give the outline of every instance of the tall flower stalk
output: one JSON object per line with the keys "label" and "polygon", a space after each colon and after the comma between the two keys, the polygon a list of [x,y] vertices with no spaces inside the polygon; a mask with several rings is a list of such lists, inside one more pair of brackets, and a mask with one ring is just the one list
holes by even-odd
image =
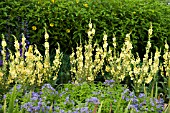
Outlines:
{"label": "tall flower stalk", "polygon": [[[79,83],[83,81],[94,81],[95,78],[99,72],[102,72],[104,64],[104,58],[105,60],[107,50],[106,49],[108,44],[107,43],[107,36],[105,33],[103,38],[104,42],[103,48],[101,47],[96,43],[93,45],[92,43],[93,37],[95,33],[95,29],[91,27],[93,26],[90,19],[89,28],[89,29],[87,33],[88,35],[88,39],[89,39],[84,46],[80,43],[80,45],[76,47],[76,52],[73,50],[72,54],[70,56],[71,70],[72,76],[75,82]],[[95,52],[94,59],[92,58],[93,54],[93,52]],[[96,48],[96,49],[93,48],[97,47]],[[84,53],[83,51],[84,48]],[[74,75],[76,76],[73,76]]]}
{"label": "tall flower stalk", "polygon": [[[46,29],[45,30],[45,56],[43,57],[38,50],[36,45],[30,45],[27,51],[26,46],[26,39],[22,33],[22,38],[21,45],[22,43],[22,48],[20,48],[20,46],[19,42],[15,36],[13,36],[15,40],[14,45],[15,49],[15,53],[14,54],[9,50],[10,55],[9,56],[9,60],[5,60],[6,56],[5,52],[6,42],[3,37],[2,45],[3,49],[2,51],[3,61],[3,65],[0,69],[0,84],[2,84],[7,87],[14,83],[21,84],[28,87],[31,86],[40,86],[45,82],[52,80],[56,80],[58,76],[59,68],[60,68],[62,55],[60,52],[60,48],[59,45],[57,50],[56,48],[56,55],[54,60],[52,64],[50,64],[49,47],[49,45],[48,40],[49,36]],[[22,49],[22,54],[20,54],[20,49]],[[4,73],[7,72],[9,73]],[[8,64],[8,68],[7,66]]]}

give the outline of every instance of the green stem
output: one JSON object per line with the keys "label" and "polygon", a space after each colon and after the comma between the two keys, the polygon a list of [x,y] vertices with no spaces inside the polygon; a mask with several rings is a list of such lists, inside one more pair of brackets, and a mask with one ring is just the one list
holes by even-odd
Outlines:
{"label": "green stem", "polygon": [[170,70],[169,70],[168,83],[168,91],[169,103],[170,105]]}

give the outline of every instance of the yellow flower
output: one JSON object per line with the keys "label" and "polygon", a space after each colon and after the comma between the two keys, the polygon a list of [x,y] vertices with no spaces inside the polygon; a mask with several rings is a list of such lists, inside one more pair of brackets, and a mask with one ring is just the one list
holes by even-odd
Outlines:
{"label": "yellow flower", "polygon": [[49,48],[49,43],[47,42],[45,42],[45,48]]}
{"label": "yellow flower", "polygon": [[56,0],[51,0],[52,3],[56,2],[54,1]]}
{"label": "yellow flower", "polygon": [[3,77],[3,73],[1,71],[0,73],[0,77]]}
{"label": "yellow flower", "polygon": [[70,33],[70,29],[67,29],[66,32],[69,33]]}
{"label": "yellow flower", "polygon": [[146,78],[145,83],[149,84],[152,80],[153,77],[152,76],[148,76],[150,77]]}
{"label": "yellow flower", "polygon": [[88,7],[88,4],[83,4],[84,7]]}
{"label": "yellow flower", "polygon": [[2,47],[6,47],[7,45],[5,40],[3,39],[1,43]]}
{"label": "yellow flower", "polygon": [[76,0],[76,3],[79,3],[79,0]]}
{"label": "yellow flower", "polygon": [[136,12],[133,12],[133,14],[136,14]]}
{"label": "yellow flower", "polygon": [[32,30],[36,30],[37,29],[36,26],[32,26]]}
{"label": "yellow flower", "polygon": [[53,27],[55,25],[52,23],[50,23],[50,27]]}

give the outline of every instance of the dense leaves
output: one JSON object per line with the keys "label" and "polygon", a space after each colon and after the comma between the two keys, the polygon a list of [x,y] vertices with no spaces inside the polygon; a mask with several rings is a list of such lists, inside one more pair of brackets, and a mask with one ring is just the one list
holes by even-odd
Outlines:
{"label": "dense leaves", "polygon": [[97,39],[97,41],[102,44],[102,34],[105,30],[109,35],[108,41],[111,42],[113,32],[118,38],[118,51],[121,48],[126,34],[132,31],[132,42],[134,46],[134,52],[140,52],[140,57],[142,57],[145,52],[145,48],[147,40],[148,33],[147,31],[152,21],[153,25],[153,33],[152,42],[153,46],[152,51],[154,51],[156,46],[163,49],[163,43],[166,38],[168,39],[168,43],[170,43],[170,38],[168,38],[170,34],[169,30],[170,18],[170,9],[168,5],[162,2],[155,0],[134,0],[97,0],[86,0],[77,1],[79,0],[64,1],[58,0],[53,3],[49,0],[50,1],[43,0],[39,1],[35,0],[17,1],[19,0],[9,0],[0,3],[0,13],[1,17],[0,21],[1,25],[0,30],[1,32],[6,34],[6,38],[11,42],[11,34],[14,34],[16,37],[25,31],[20,29],[26,27],[19,22],[28,22],[28,27],[30,38],[31,43],[37,44],[39,50],[44,51],[43,42],[44,42],[43,35],[44,32],[43,27],[46,26],[50,35],[50,47],[52,53],[55,51],[53,47],[57,47],[57,42],[59,42],[63,51],[69,53],[71,52],[71,48],[76,46],[80,41],[84,42],[87,38],[86,31],[87,33],[89,20],[91,17],[92,23],[96,24],[96,34],[94,38],[94,43]]}

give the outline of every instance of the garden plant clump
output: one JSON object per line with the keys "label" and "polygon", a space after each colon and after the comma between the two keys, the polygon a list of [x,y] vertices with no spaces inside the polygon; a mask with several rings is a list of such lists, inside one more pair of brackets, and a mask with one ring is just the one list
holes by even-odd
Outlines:
{"label": "garden plant clump", "polygon": [[[113,112],[117,113],[130,111],[135,112],[154,112],[154,111],[158,112],[162,112],[164,108],[163,109],[164,102],[162,98],[158,100],[157,98],[152,98],[146,97],[146,95],[142,93],[141,92],[139,96],[135,96],[134,92],[132,92],[128,89],[117,84],[115,84],[114,80],[106,80],[103,84],[101,83],[97,85],[93,84],[89,84],[85,82],[79,84],[75,84],[71,83],[66,85],[60,90],[58,91],[53,88],[50,84],[45,84],[41,87],[39,91],[32,91],[24,93],[23,94],[22,85],[17,85],[13,88],[5,95],[4,96],[4,100],[7,105],[7,106],[3,105],[2,109],[7,108],[9,109],[5,110],[10,113],[10,109],[11,110],[15,113],[22,112],[28,112],[32,113],[39,112],[44,113],[44,112],[67,113],[91,113],[95,111],[102,113],[104,112],[109,113]],[[13,105],[11,105],[12,101],[13,99]]]}
{"label": "garden plant clump", "polygon": [[[28,112],[34,113],[35,112],[45,112],[68,113],[81,113],[85,112],[90,113],[90,112],[99,113],[107,112],[109,113],[113,112],[117,113],[122,112],[168,112],[168,106],[165,106],[164,99],[158,93],[157,80],[155,83],[154,79],[157,79],[157,74],[159,70],[161,71],[163,66],[165,67],[167,80],[169,80],[169,66],[170,68],[169,47],[165,41],[165,52],[163,56],[164,60],[163,64],[159,63],[159,59],[160,53],[158,48],[154,55],[148,58],[149,49],[151,46],[150,39],[152,36],[152,23],[148,32],[149,37],[148,44],[146,48],[146,53],[143,59],[143,63],[140,67],[139,63],[140,59],[138,58],[135,59],[131,51],[133,47],[130,41],[130,33],[126,35],[125,42],[119,55],[115,50],[111,50],[107,43],[107,35],[104,31],[103,42],[103,47],[101,47],[96,43],[92,43],[93,36],[95,35],[95,30],[90,20],[88,34],[89,41],[84,45],[77,46],[76,51],[73,51],[70,57],[72,80],[70,83],[64,85],[60,85],[54,88],[48,83],[53,83],[57,78],[59,67],[60,69],[62,55],[60,52],[60,48],[56,49],[56,55],[52,65],[50,62],[48,40],[49,36],[45,27],[45,56],[42,56],[37,49],[35,45],[30,45],[26,52],[24,46],[22,49],[23,53],[20,57],[19,48],[19,41],[15,38],[15,47],[16,51],[14,55],[10,51],[10,59],[6,59],[5,52],[6,42],[3,37],[2,45],[3,65],[1,68],[1,88],[7,91],[1,94],[2,99],[1,104],[1,111],[9,113]],[[134,91],[130,91],[126,86],[123,86],[119,83],[124,80],[126,76],[129,76],[133,82],[134,86]],[[110,80],[106,79],[104,83],[99,82],[98,84],[94,84],[94,80],[101,71],[103,77],[106,72],[110,74]],[[154,85],[149,93],[145,85],[151,83]],[[116,46],[116,37],[113,37],[113,46]],[[25,38],[23,35],[22,40],[22,45],[25,45]],[[93,58],[93,51],[96,52]],[[140,87],[142,83],[144,86]]]}
{"label": "garden plant clump", "polygon": [[65,0],[28,0],[24,2],[13,0],[0,1],[0,30],[2,34],[0,37],[1,42],[0,51],[1,51],[0,58],[0,112],[7,113],[98,113],[137,113],[150,113],[154,112],[163,113],[169,113],[170,109],[170,37],[170,32],[168,31],[170,24],[169,6],[165,3],[158,0],[107,0],[103,1],[87,0],[71,0],[66,2]]}

